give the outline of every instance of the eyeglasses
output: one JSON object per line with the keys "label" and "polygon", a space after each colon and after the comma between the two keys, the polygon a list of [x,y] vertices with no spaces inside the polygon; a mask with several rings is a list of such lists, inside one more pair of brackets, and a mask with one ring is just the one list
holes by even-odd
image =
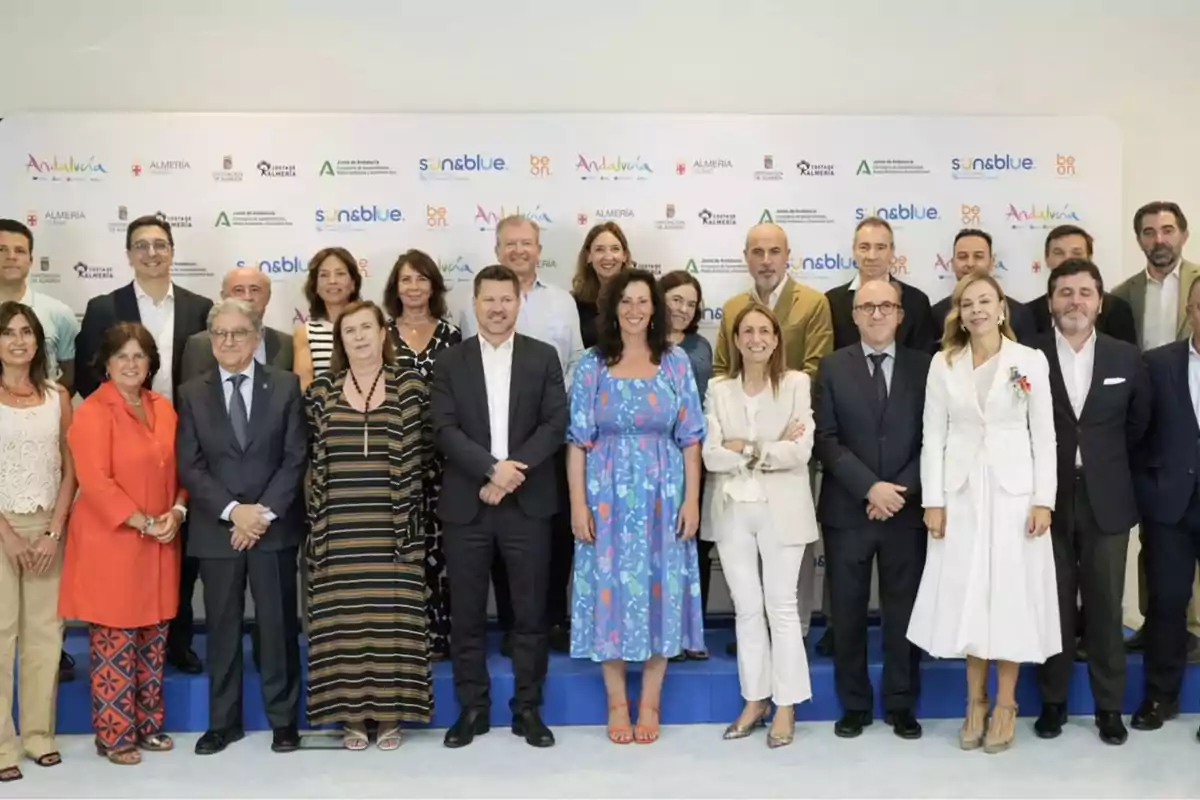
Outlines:
{"label": "eyeglasses", "polygon": [[210,331],[210,335],[214,338],[221,341],[231,340],[236,344],[243,344],[253,332],[252,330],[240,328],[239,329],[229,330],[214,329]]}
{"label": "eyeglasses", "polygon": [[133,244],[131,249],[141,254],[146,254],[151,252],[158,253],[165,253],[170,251],[171,245],[168,241],[161,240],[141,240]]}
{"label": "eyeglasses", "polygon": [[885,302],[883,303],[865,303],[855,306],[854,310],[868,316],[874,316],[875,312],[880,312],[884,317],[893,315],[901,306],[892,302]]}

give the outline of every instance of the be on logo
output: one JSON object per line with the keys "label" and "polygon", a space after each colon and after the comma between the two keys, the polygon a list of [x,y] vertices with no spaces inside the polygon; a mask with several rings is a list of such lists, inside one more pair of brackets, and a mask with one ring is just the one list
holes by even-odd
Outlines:
{"label": "be on logo", "polygon": [[448,227],[447,212],[446,206],[431,206],[427,205],[427,226],[431,228]]}
{"label": "be on logo", "polygon": [[1058,154],[1056,158],[1056,166],[1057,174],[1063,177],[1070,176],[1074,176],[1076,173],[1075,156]]}
{"label": "be on logo", "polygon": [[979,205],[962,204],[961,207],[961,223],[965,226],[979,226],[981,221],[981,209]]}
{"label": "be on logo", "polygon": [[530,155],[530,174],[536,177],[547,177],[551,175],[550,161],[550,157],[546,156]]}

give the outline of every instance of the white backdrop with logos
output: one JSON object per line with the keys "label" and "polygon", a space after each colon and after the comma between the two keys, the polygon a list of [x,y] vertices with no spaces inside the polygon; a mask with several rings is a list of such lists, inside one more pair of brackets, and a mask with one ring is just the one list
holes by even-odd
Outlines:
{"label": "white backdrop with logos", "polygon": [[[437,115],[72,114],[15,116],[0,121],[0,166],[8,190],[2,214],[26,219],[36,233],[34,283],[82,313],[88,299],[131,280],[123,239],[129,219],[161,212],[175,227],[177,281],[194,290],[216,297],[221,276],[235,265],[256,265],[271,277],[274,291],[266,323],[287,330],[304,318],[303,282],[309,258],[320,248],[339,244],[355,255],[366,273],[364,297],[378,301],[397,254],[415,246],[434,256],[449,281],[452,316],[469,307],[472,274],[493,261],[494,225],[506,214],[522,214],[542,227],[544,279],[569,287],[584,232],[597,221],[616,220],[627,232],[634,260],[657,273],[684,268],[696,274],[704,287],[706,332],[712,336],[722,302],[749,283],[741,255],[745,231],[760,221],[775,221],[790,235],[792,275],[822,291],[852,278],[852,228],[861,217],[878,213],[896,228],[895,274],[938,299],[951,291],[951,240],[960,227],[980,227],[994,234],[999,276],[1015,299],[1028,300],[1044,292],[1043,240],[1048,229],[1064,223],[1081,224],[1096,236],[1096,260],[1109,282],[1121,279],[1121,144],[1116,126],[1107,119],[1084,117],[879,117],[630,115]],[[728,609],[728,598],[718,589],[714,605]]]}

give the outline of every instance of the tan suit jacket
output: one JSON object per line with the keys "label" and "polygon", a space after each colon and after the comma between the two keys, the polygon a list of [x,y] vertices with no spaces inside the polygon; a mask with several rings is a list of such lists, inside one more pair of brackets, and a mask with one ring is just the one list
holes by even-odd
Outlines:
{"label": "tan suit jacket", "polygon": [[[825,295],[788,277],[773,311],[779,320],[783,335],[785,361],[788,368],[804,372],[815,381],[820,359],[833,350],[833,328],[830,308]],[[752,290],[734,296],[725,303],[713,361],[714,376],[728,375],[734,322],[738,314],[756,298]]]}
{"label": "tan suit jacket", "polygon": [[[1141,271],[1120,284],[1112,290],[1112,294],[1128,302],[1132,308],[1139,345],[1144,343],[1144,327],[1145,301],[1148,279],[1147,272],[1144,266]],[[1180,284],[1179,299],[1176,318],[1176,340],[1186,339],[1190,334],[1186,307],[1189,293],[1194,281],[1200,277],[1200,266],[1183,258],[1178,268],[1180,272]]]}

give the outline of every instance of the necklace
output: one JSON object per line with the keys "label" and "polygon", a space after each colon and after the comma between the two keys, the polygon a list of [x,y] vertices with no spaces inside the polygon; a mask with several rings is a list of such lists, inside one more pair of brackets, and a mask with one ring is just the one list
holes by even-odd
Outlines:
{"label": "necklace", "polygon": [[414,322],[403,318],[401,318],[400,322],[409,332],[414,334],[418,332],[420,328],[428,325],[433,321],[427,317]]}
{"label": "necklace", "polygon": [[351,369],[350,374],[351,380],[356,391],[363,397],[364,405],[363,413],[364,417],[363,446],[363,454],[364,458],[368,456],[368,436],[369,424],[370,402],[383,371],[382,364],[371,385],[370,391],[365,394],[362,391],[355,375]]}
{"label": "necklace", "polygon": [[32,404],[36,399],[36,393],[32,387],[26,392],[19,392],[12,388],[0,382],[0,389],[7,395],[12,398],[17,406],[27,406]]}

